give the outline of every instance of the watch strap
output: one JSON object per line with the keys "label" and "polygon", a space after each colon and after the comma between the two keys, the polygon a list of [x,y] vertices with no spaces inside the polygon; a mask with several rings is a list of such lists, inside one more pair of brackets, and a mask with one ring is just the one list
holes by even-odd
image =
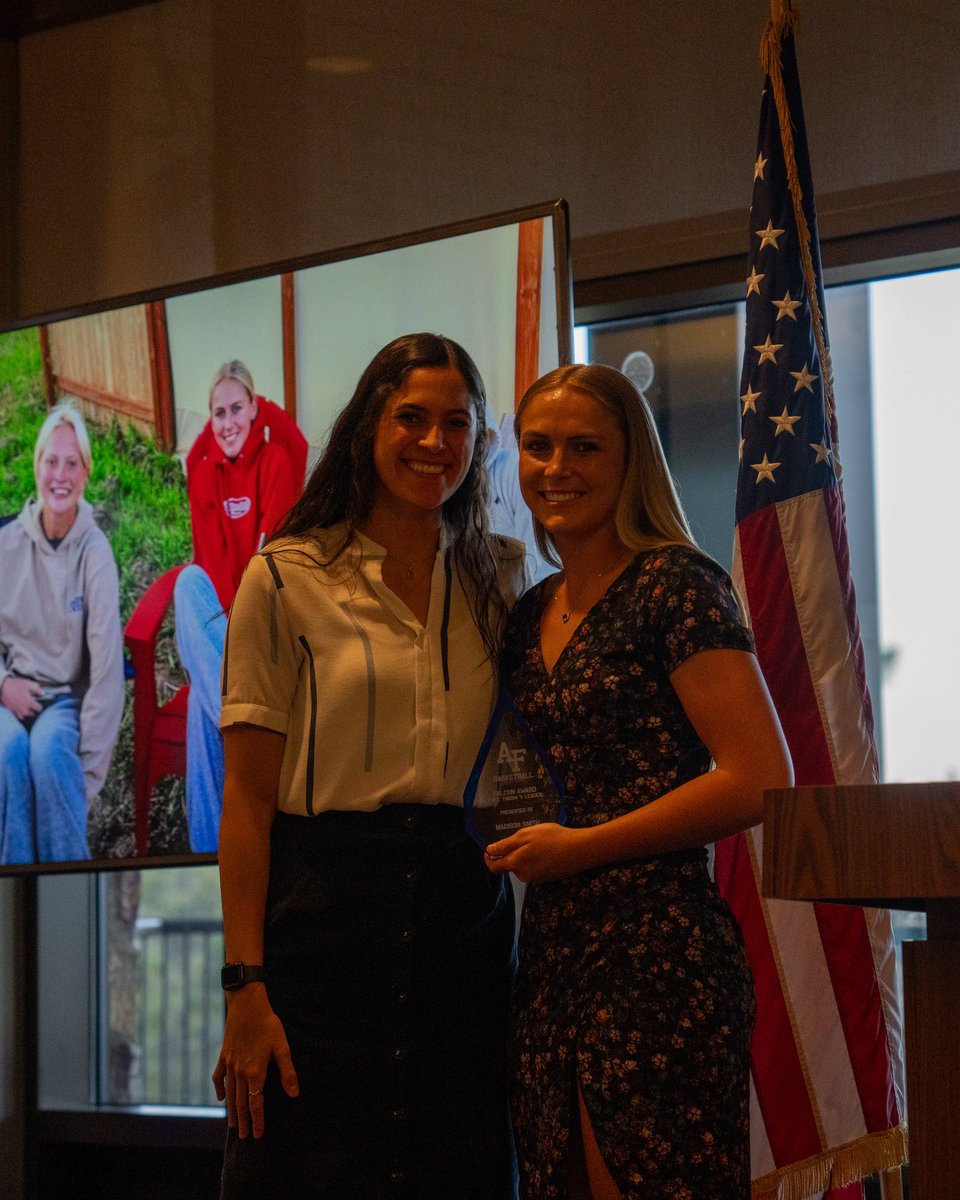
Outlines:
{"label": "watch strap", "polygon": [[257,964],[246,964],[242,962],[225,963],[221,969],[221,985],[224,991],[239,990],[247,984],[253,982],[261,982],[265,980],[265,971],[263,965]]}

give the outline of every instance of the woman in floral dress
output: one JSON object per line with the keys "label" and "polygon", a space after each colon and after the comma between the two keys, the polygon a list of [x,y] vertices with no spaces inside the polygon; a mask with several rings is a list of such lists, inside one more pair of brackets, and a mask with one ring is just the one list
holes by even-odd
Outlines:
{"label": "woman in floral dress", "polygon": [[553,371],[528,390],[517,411],[521,489],[535,517],[542,550],[557,552],[563,568],[527,594],[513,613],[505,647],[502,680],[557,765],[567,792],[568,824],[528,827],[488,847],[489,869],[512,872],[527,884],[514,1015],[514,1116],[524,1200],[742,1200],[749,1195],[749,1050],[755,1002],[739,929],[708,874],[706,844],[759,822],[764,788],[790,785],[793,776],[786,747],[727,574],[695,546],[673,488],[649,408],[631,382],[610,367],[573,365]]}

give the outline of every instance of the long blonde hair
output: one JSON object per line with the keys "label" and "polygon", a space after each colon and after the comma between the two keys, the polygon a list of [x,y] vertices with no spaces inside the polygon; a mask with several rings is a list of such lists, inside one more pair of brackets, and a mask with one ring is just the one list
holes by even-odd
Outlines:
{"label": "long blonde hair", "polygon": [[[563,389],[578,390],[593,398],[616,418],[625,439],[626,451],[626,473],[615,517],[617,532],[624,545],[638,552],[670,545],[680,545],[697,548],[670,474],[651,410],[645,398],[628,377],[613,368],[599,364],[575,365],[556,368],[537,380],[525,393],[516,410],[515,429],[519,441],[522,437],[524,415],[531,402],[538,396]],[[548,531],[534,518],[535,537],[542,554],[550,561],[557,561],[556,550]]]}

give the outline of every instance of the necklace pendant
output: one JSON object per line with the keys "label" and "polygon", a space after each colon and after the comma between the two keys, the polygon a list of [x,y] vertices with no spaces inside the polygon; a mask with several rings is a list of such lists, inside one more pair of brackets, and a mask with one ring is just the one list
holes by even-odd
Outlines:
{"label": "necklace pendant", "polygon": [[563,612],[561,615],[561,619],[564,624],[568,623],[570,618],[571,614],[570,612]]}

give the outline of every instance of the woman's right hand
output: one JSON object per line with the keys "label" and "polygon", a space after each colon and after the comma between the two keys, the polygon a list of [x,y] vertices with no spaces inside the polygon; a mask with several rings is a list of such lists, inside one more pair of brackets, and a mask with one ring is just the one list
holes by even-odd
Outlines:
{"label": "woman's right hand", "polygon": [[40,701],[43,691],[41,685],[34,680],[8,675],[0,685],[0,703],[10,711],[18,720],[22,721],[41,712],[43,707]]}
{"label": "woman's right hand", "polygon": [[270,1062],[275,1060],[284,1091],[293,1098],[299,1094],[299,1085],[283,1026],[270,1005],[264,984],[257,982],[228,994],[226,1023],[222,1050],[212,1077],[218,1099],[226,1101],[229,1127],[236,1128],[240,1139],[252,1132],[254,1138],[260,1138],[264,1131],[264,1110],[263,1091]]}

